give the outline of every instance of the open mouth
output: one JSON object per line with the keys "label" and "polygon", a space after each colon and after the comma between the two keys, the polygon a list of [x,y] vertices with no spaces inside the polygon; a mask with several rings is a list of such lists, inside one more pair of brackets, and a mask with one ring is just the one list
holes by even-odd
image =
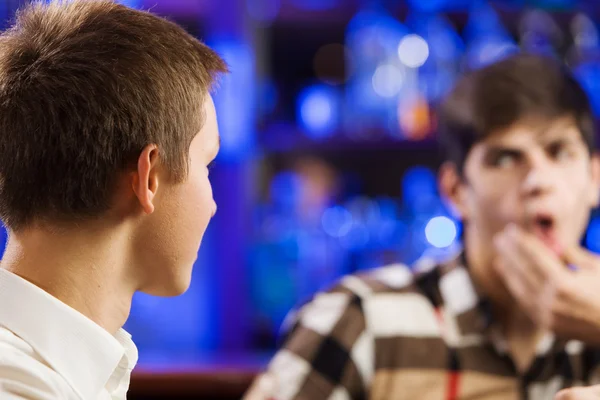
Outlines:
{"label": "open mouth", "polygon": [[534,227],[538,230],[544,233],[550,233],[554,225],[554,221],[552,217],[540,215],[541,216],[536,216],[533,221]]}
{"label": "open mouth", "polygon": [[531,221],[531,228],[532,232],[548,246],[556,252],[559,253],[559,248],[555,230],[556,224],[554,219],[551,215],[541,214],[537,214]]}

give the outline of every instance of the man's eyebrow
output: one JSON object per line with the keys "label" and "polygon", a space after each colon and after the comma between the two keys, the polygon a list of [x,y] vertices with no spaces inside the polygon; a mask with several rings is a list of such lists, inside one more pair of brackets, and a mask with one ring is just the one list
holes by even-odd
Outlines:
{"label": "man's eyebrow", "polygon": [[511,152],[509,153],[522,153],[523,149],[519,147],[497,143],[493,143],[495,144],[488,144],[485,149],[485,152],[488,153]]}
{"label": "man's eyebrow", "polygon": [[567,136],[555,134],[551,134],[547,136],[547,137],[540,140],[540,144],[544,146],[559,144],[566,145],[573,145],[577,143],[579,139],[569,136]]}

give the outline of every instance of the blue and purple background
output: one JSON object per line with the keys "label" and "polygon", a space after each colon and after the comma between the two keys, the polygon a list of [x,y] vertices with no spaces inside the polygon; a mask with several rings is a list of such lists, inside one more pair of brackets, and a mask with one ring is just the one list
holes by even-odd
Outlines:
{"label": "blue and purple background", "polygon": [[[215,95],[223,147],[211,176],[219,211],[207,232],[195,268],[189,292],[172,300],[137,294],[126,326],[140,347],[140,363],[150,368],[172,368],[201,363],[212,366],[263,362],[275,348],[278,329],[289,309],[343,275],[392,262],[411,262],[425,253],[441,257],[457,248],[461,228],[437,192],[435,170],[439,162],[435,139],[435,107],[462,71],[486,64],[518,50],[546,53],[567,62],[589,93],[596,111],[600,114],[600,3],[590,0],[405,0],[122,0],[126,5],[160,14],[177,22],[216,49],[230,65],[231,74],[225,77]],[[585,242],[593,250],[600,250],[600,219],[592,219]],[[22,1],[0,0],[0,19],[8,22]]]}

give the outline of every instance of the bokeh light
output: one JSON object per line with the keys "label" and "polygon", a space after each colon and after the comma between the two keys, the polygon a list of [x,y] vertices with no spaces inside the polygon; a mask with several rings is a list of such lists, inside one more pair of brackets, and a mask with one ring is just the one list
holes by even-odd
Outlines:
{"label": "bokeh light", "polygon": [[412,96],[404,99],[400,99],[398,107],[398,120],[401,132],[407,140],[421,140],[427,137],[432,129],[432,123],[430,113],[430,108],[429,104],[425,98],[421,96]]}
{"label": "bokeh light", "polygon": [[427,224],[425,228],[425,235],[428,242],[433,246],[437,248],[446,248],[453,244],[457,237],[457,228],[455,223],[450,218],[443,216],[438,216],[431,219]]}
{"label": "bokeh light", "polygon": [[380,97],[393,97],[400,92],[404,79],[404,74],[403,70],[396,66],[391,64],[385,64],[379,66],[375,71],[372,80],[373,89]]}
{"label": "bokeh light", "polygon": [[328,209],[323,213],[322,220],[322,226],[324,231],[330,236],[338,238],[346,235],[352,227],[353,221],[352,215],[348,210],[341,206],[335,206]]}
{"label": "bokeh light", "polygon": [[313,138],[318,139],[324,138],[329,136],[336,130],[339,120],[339,115],[340,99],[338,93],[331,88],[325,85],[314,85],[303,90],[298,97],[297,115],[299,116],[299,122],[307,134]]}
{"label": "bokeh light", "polygon": [[398,47],[398,55],[401,62],[408,67],[413,68],[418,68],[424,64],[429,56],[429,47],[426,41],[421,36],[414,34],[409,34],[402,39]]}

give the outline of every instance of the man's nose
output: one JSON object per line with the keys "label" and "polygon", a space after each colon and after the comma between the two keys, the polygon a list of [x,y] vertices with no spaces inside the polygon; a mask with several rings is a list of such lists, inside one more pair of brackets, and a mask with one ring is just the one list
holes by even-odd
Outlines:
{"label": "man's nose", "polygon": [[543,194],[552,190],[553,186],[553,174],[550,162],[542,155],[538,155],[529,159],[529,168],[523,182],[523,194],[527,196],[537,196]]}

